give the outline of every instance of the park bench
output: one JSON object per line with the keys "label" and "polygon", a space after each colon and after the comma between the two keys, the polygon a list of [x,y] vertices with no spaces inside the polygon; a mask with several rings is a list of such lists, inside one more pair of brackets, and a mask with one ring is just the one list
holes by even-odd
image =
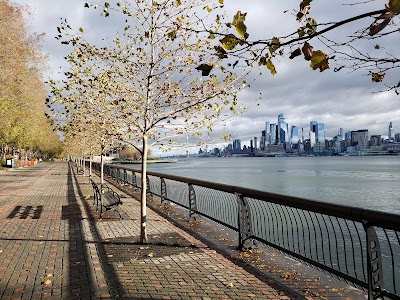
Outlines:
{"label": "park bench", "polygon": [[109,210],[115,210],[119,215],[121,220],[122,218],[120,213],[117,209],[118,205],[122,205],[122,201],[120,200],[120,196],[107,185],[105,183],[100,190],[98,183],[97,185],[92,179],[90,179],[93,189],[93,205],[96,205],[96,211],[100,210],[100,215],[99,219],[101,219],[104,214]]}
{"label": "park bench", "polygon": [[84,174],[84,171],[82,167],[77,165],[76,167],[77,169],[77,174]]}

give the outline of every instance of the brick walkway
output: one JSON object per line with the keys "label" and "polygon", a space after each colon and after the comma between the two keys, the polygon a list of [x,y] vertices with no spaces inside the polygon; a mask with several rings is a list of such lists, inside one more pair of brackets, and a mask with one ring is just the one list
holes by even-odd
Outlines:
{"label": "brick walkway", "polygon": [[149,210],[148,215],[148,234],[150,243],[146,245],[139,244],[139,202],[120,192],[124,203],[120,209],[124,218],[120,220],[115,212],[107,212],[106,217],[99,221],[92,205],[92,189],[87,177],[75,175],[66,163],[46,163],[31,167],[0,172],[0,299],[186,299],[291,299],[206,246],[202,243]]}

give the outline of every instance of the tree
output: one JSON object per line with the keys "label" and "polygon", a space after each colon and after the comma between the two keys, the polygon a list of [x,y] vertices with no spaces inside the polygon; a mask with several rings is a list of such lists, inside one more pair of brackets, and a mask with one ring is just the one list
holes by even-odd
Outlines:
{"label": "tree", "polygon": [[29,33],[29,28],[23,16],[23,12],[29,13],[19,6],[6,1],[0,1],[0,8],[0,131],[0,142],[5,156],[4,149],[25,148],[31,152],[42,151],[56,153],[58,145],[58,137],[54,131],[51,121],[46,116],[46,109],[45,105],[46,91],[42,76],[43,67],[46,63],[40,47],[41,35]]}
{"label": "tree", "polygon": [[69,90],[80,90],[82,94],[88,89],[96,90],[96,94],[107,99],[110,106],[108,110],[114,114],[113,135],[126,144],[130,144],[138,150],[142,158],[141,191],[141,242],[147,242],[146,219],[146,186],[148,149],[155,145],[167,149],[172,146],[179,136],[207,137],[216,122],[228,118],[240,109],[236,93],[247,85],[242,78],[250,69],[244,68],[234,73],[228,70],[229,61],[222,61],[223,55],[215,56],[214,53],[220,51],[221,46],[213,45],[215,36],[202,34],[199,30],[206,24],[212,24],[216,18],[218,23],[212,26],[213,31],[218,31],[223,23],[219,10],[223,5],[223,1],[175,0],[152,1],[146,0],[118,2],[114,7],[107,2],[103,5],[87,4],[84,6],[102,10],[101,14],[105,17],[116,14],[125,21],[122,28],[122,32],[116,35],[111,45],[99,47],[94,46],[83,38],[84,29],[80,28],[78,34],[69,33],[71,26],[63,22],[59,28],[61,43],[73,45],[75,50],[67,57],[71,64],[81,67],[66,74],[69,79],[65,82]]}
{"label": "tree", "polygon": [[[335,63],[334,72],[346,70],[350,72],[359,70],[369,75],[373,82],[385,82],[388,72],[393,74],[390,83],[385,83],[385,90],[394,90],[398,94],[397,90],[400,86],[400,82],[393,82],[395,73],[400,66],[400,59],[397,45],[393,48],[394,42],[400,30],[398,23],[400,8],[400,0],[390,0],[386,2],[372,0],[342,6],[342,9],[349,10],[357,5],[364,6],[371,2],[376,2],[376,9],[371,10],[339,21],[318,22],[311,14],[313,0],[302,0],[298,9],[286,12],[291,13],[299,24],[295,30],[284,36],[273,36],[260,40],[251,40],[245,24],[247,14],[240,11],[237,12],[232,21],[225,25],[232,30],[227,34],[223,32],[215,32],[210,28],[204,30],[220,37],[221,49],[218,54],[236,58],[237,62],[244,61],[250,65],[257,64],[261,66],[266,66],[273,76],[277,73],[275,63],[285,57],[292,59],[302,56],[310,65],[313,70],[318,70],[322,72],[330,68],[330,63]],[[337,33],[338,29],[348,24],[352,25],[350,30],[355,30],[343,36]],[[336,15],[341,15],[339,6],[336,11]]]}

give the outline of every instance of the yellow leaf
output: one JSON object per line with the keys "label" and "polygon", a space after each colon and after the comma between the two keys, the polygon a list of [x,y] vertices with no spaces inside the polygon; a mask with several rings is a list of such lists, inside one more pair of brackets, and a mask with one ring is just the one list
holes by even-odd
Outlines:
{"label": "yellow leaf", "polygon": [[313,51],[312,54],[310,65],[310,66],[313,70],[320,69],[321,72],[329,68],[328,58],[326,54],[320,50],[316,50],[318,51]]}
{"label": "yellow leaf", "polygon": [[275,37],[273,37],[270,43],[270,45],[269,50],[271,54],[275,52],[276,50],[280,48],[280,43],[279,38]]}
{"label": "yellow leaf", "polygon": [[390,0],[389,2],[389,6],[391,10],[392,11],[397,14],[400,14],[400,0]]}
{"label": "yellow leaf", "polygon": [[272,59],[269,59],[266,64],[267,67],[270,71],[273,76],[277,74],[275,67],[271,60]]}
{"label": "yellow leaf", "polygon": [[220,41],[224,49],[228,50],[232,50],[236,47],[239,42],[239,40],[233,35],[228,35],[221,39]]}
{"label": "yellow leaf", "polygon": [[226,284],[227,285],[225,286],[230,288],[234,286],[232,282],[230,282]]}

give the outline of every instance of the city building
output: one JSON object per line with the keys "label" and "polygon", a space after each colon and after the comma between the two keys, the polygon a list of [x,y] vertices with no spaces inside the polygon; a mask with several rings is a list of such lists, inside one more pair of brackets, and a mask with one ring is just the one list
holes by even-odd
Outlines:
{"label": "city building", "polygon": [[241,141],[240,139],[237,139],[233,140],[233,154],[240,154],[242,152],[241,147]]}
{"label": "city building", "polygon": [[394,140],[394,130],[392,122],[389,123],[388,134],[388,139],[390,140]]}
{"label": "city building", "polygon": [[278,139],[277,143],[280,144],[287,145],[285,144],[289,142],[289,132],[288,125],[285,121],[285,119],[283,115],[283,113],[282,113],[278,115]]}
{"label": "city building", "polygon": [[351,146],[357,146],[357,149],[360,150],[368,149],[369,147],[368,129],[363,129],[363,130],[351,131]]}
{"label": "city building", "polygon": [[292,145],[297,145],[299,142],[299,131],[297,126],[292,125],[291,130],[291,141],[290,141]]}

